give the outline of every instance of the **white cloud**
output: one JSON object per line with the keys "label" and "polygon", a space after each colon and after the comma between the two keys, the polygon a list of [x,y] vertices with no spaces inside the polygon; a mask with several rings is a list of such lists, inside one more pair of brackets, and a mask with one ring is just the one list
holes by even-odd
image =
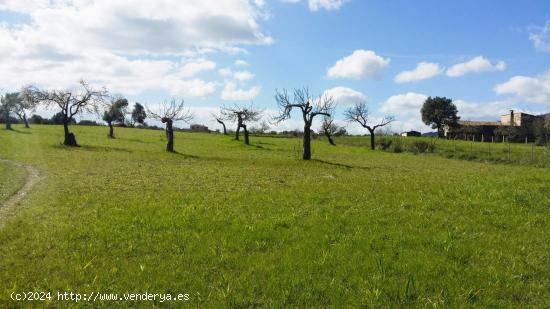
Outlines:
{"label": "white cloud", "polygon": [[[337,10],[348,0],[308,0],[308,6],[311,11],[319,11],[320,9],[324,9],[328,11],[333,10]],[[292,3],[298,3],[302,1],[300,0],[280,0],[281,2]]]}
{"label": "white cloud", "polygon": [[509,94],[517,95],[517,97],[530,103],[544,104],[550,107],[550,70],[541,76],[536,77],[518,76],[513,77],[504,83],[496,85],[495,92],[500,95]]}
{"label": "white cloud", "polygon": [[223,100],[234,101],[240,101],[251,100],[255,98],[260,92],[260,88],[256,86],[252,87],[248,90],[242,89],[238,89],[234,82],[227,82],[222,92],[221,96]]}
{"label": "white cloud", "polygon": [[466,74],[472,73],[491,72],[498,71],[502,71],[506,69],[506,63],[502,61],[495,64],[493,64],[487,59],[482,56],[478,56],[466,62],[457,64],[451,67],[447,71],[447,76],[452,77],[457,77],[462,76]]}
{"label": "white cloud", "polygon": [[366,100],[366,96],[362,93],[357,91],[350,88],[342,87],[336,87],[329,89],[325,90],[324,95],[326,95],[333,98],[335,103],[343,106],[348,105],[352,105]]}
{"label": "white cloud", "polygon": [[171,94],[195,96],[211,95],[215,90],[216,83],[198,79],[196,75],[216,68],[216,63],[201,57],[208,52],[218,51],[231,53],[242,51],[242,46],[250,44],[270,44],[272,39],[261,31],[258,21],[264,18],[263,1],[235,0],[206,1],[196,0],[165,0],[161,1],[131,0],[110,1],[106,0],[62,0],[26,1],[0,0],[0,9],[21,12],[29,15],[30,22],[16,26],[0,25],[0,84],[14,89],[28,83],[35,83],[44,87],[69,87],[82,78],[89,80],[92,84],[104,86],[115,92],[128,92],[133,94],[150,89],[166,90]]}
{"label": "white cloud", "polygon": [[239,81],[242,82],[253,79],[255,76],[256,75],[248,71],[238,71],[240,72],[235,72],[233,75],[234,78]]}
{"label": "white cloud", "polygon": [[215,62],[204,59],[194,59],[183,65],[180,71],[181,76],[184,77],[190,77],[194,76],[199,73],[206,71],[213,70],[217,67]]}
{"label": "white cloud", "polygon": [[237,59],[239,60],[235,60],[234,65],[237,66],[247,66],[249,65],[248,62],[244,61],[245,60]]}
{"label": "white cloud", "polygon": [[308,3],[309,7],[311,11],[317,11],[321,9],[330,10],[336,10],[340,8],[344,3],[346,1],[342,0],[309,0]]}
{"label": "white cloud", "polygon": [[453,102],[457,106],[458,114],[462,120],[483,120],[496,121],[500,120],[500,116],[507,113],[511,109],[519,110],[516,106],[514,108],[514,103],[510,100],[487,102],[469,102],[461,100],[457,100]]}
{"label": "white cloud", "polygon": [[0,0],[0,10],[7,10],[22,13],[30,13],[34,11],[47,8],[49,5],[49,0]]}
{"label": "white cloud", "polygon": [[244,82],[253,79],[255,76],[255,74],[249,71],[240,71],[234,72],[230,67],[226,67],[219,70],[218,69],[218,74],[223,77],[227,79],[233,79],[240,82]]}
{"label": "white cloud", "polygon": [[398,115],[416,115],[420,118],[420,110],[423,104],[428,97],[427,95],[411,92],[403,94],[395,95],[388,98],[380,107],[380,111],[387,114]]}
{"label": "white cloud", "polygon": [[[195,0],[165,0],[159,3],[145,0],[133,0],[111,1],[107,0],[81,1],[62,0],[53,2],[47,9],[30,11],[32,23],[17,33],[19,38],[36,44],[36,39],[47,46],[81,51],[83,46],[88,50],[109,50],[122,54],[184,55],[201,50],[230,48],[242,44],[270,44],[272,39],[262,33],[257,22],[262,13],[259,6],[249,1],[239,0],[222,0],[214,2]],[[5,6],[16,10],[20,8],[19,1],[9,1]]]}
{"label": "white cloud", "polygon": [[226,67],[219,70],[218,69],[218,74],[219,72],[220,76],[227,78],[232,76],[233,74],[232,68]]}
{"label": "white cloud", "polygon": [[366,77],[373,78],[378,78],[381,74],[382,70],[390,63],[390,59],[384,58],[369,50],[356,50],[349,56],[337,61],[327,72],[327,77],[332,78],[343,78],[362,79]]}
{"label": "white cloud", "polygon": [[437,63],[419,62],[415,70],[401,72],[395,76],[394,81],[397,83],[407,83],[412,82],[429,79],[434,77],[442,73],[443,69]]}
{"label": "white cloud", "polygon": [[547,21],[544,27],[538,27],[534,29],[536,32],[530,34],[529,39],[533,42],[534,46],[537,51],[546,52],[550,52],[550,21]]}

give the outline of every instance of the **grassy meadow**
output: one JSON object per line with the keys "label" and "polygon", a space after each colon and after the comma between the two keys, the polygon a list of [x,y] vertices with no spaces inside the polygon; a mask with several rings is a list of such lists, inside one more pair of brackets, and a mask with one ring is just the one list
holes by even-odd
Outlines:
{"label": "grassy meadow", "polygon": [[[37,166],[44,179],[32,190],[13,214],[0,219],[6,222],[0,230],[0,306],[25,306],[8,298],[13,291],[35,291],[190,293],[189,307],[358,307],[550,307],[550,171],[546,168],[516,164],[499,164],[450,159],[443,155],[382,152],[367,150],[368,137],[349,137],[337,139],[338,146],[332,147],[323,139],[313,141],[313,161],[299,161],[300,139],[294,138],[251,137],[250,147],[220,134],[176,133],[175,146],[177,153],[166,153],[164,131],[116,128],[116,139],[107,139],[107,128],[72,126],[81,148],[62,147],[62,126],[34,126],[30,130],[15,125],[15,131],[0,130],[0,158]],[[15,191],[21,171],[0,163],[0,193]],[[67,306],[142,307],[144,303],[61,303],[50,301],[52,307]],[[160,307],[179,307],[181,303],[156,303]]]}
{"label": "grassy meadow", "polygon": [[25,180],[25,173],[24,169],[4,162],[0,161],[0,203],[4,201],[18,190],[23,184]]}

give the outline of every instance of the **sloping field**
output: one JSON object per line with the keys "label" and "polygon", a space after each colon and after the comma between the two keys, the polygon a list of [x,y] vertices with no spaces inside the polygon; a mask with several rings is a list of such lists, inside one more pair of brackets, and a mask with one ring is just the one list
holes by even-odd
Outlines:
{"label": "sloping field", "polygon": [[[550,306],[550,170],[526,166],[490,164],[448,159],[438,155],[380,152],[352,146],[330,146],[322,140],[314,141],[312,162],[299,161],[299,139],[252,137],[249,147],[224,135],[176,133],[176,154],[164,152],[164,131],[117,129],[117,140],[108,139],[105,127],[73,127],[81,148],[61,147],[62,127],[36,126],[28,130],[0,131],[0,158],[35,165],[44,177],[0,230],[0,300],[8,305],[23,304],[9,300],[12,292],[37,291],[91,293],[189,293],[189,307],[314,306],[394,306],[404,305],[433,307],[496,306],[501,307]],[[59,301],[54,293],[49,305],[84,306],[82,302]],[[116,302],[117,306],[141,306],[141,301]],[[156,305],[179,307],[181,303],[155,301]],[[112,302],[104,301],[86,306],[114,306]],[[6,168],[0,166],[2,184],[6,183]]]}

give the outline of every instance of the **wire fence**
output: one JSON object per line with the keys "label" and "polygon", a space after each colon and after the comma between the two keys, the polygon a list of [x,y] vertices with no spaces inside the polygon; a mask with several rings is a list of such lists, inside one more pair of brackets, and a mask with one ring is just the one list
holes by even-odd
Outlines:
{"label": "wire fence", "polygon": [[[522,164],[531,165],[541,167],[550,167],[550,144],[542,145],[537,145],[527,139],[522,143],[515,143],[510,141],[506,138],[502,139],[494,137],[473,139],[467,140],[419,137],[385,136],[377,136],[378,144],[382,141],[391,141],[391,146],[386,149],[386,151],[393,152],[418,152],[417,144],[422,142],[430,144],[428,152],[450,158],[488,162],[496,162]],[[369,137],[355,137],[349,136],[338,139],[338,142],[343,145],[354,146],[369,147]]]}

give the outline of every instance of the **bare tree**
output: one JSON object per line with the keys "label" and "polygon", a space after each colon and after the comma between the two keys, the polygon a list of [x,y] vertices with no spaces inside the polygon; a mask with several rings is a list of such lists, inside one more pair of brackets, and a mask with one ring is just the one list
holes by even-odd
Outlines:
{"label": "bare tree", "polygon": [[43,104],[48,107],[51,106],[58,106],[63,117],[64,137],[64,145],[71,146],[78,146],[75,135],[69,131],[69,126],[76,115],[84,112],[97,113],[99,104],[103,102],[108,93],[105,88],[99,89],[92,89],[87,82],[80,80],[80,89],[71,90],[67,89],[63,90],[40,90],[36,87],[31,85],[23,88],[22,93],[24,100],[38,104]]}
{"label": "bare tree", "polygon": [[244,144],[249,145],[249,132],[247,128],[247,123],[258,121],[261,117],[262,111],[255,109],[252,107],[247,107],[235,106],[233,107],[223,107],[221,111],[223,118],[233,122],[236,121],[237,123],[237,128],[235,134],[235,140],[239,140],[240,129],[242,128],[244,132]]}
{"label": "bare tree", "polygon": [[258,129],[261,134],[265,134],[270,128],[270,124],[266,121],[262,121],[260,124],[259,128]]}
{"label": "bare tree", "polygon": [[127,99],[119,95],[111,96],[110,101],[104,104],[104,111],[102,119],[108,124],[109,128],[109,132],[108,136],[111,138],[115,138],[114,135],[114,130],[113,125],[116,123],[124,124],[125,118],[127,112],[127,108],[129,104]]}
{"label": "bare tree", "polygon": [[333,139],[333,135],[338,132],[338,128],[339,127],[334,124],[334,120],[332,117],[326,116],[325,116],[321,125],[321,130],[327,138],[328,141],[330,145],[335,146],[334,140]]}
{"label": "bare tree", "polygon": [[166,151],[170,152],[174,152],[174,138],[173,123],[179,121],[190,122],[194,117],[194,116],[189,109],[185,107],[183,99],[178,101],[178,100],[174,98],[167,102],[166,101],[158,107],[160,108],[156,111],[152,111],[148,108],[148,114],[153,118],[159,120],[166,125],[165,131],[167,140]]}
{"label": "bare tree", "polygon": [[375,131],[377,128],[385,126],[393,122],[396,119],[392,116],[387,116],[382,119],[375,124],[370,124],[369,113],[368,108],[365,102],[361,102],[356,104],[345,112],[345,116],[348,121],[355,122],[359,123],[362,127],[367,129],[369,131],[370,135],[371,149],[374,150],[375,148]]}
{"label": "bare tree", "polygon": [[290,118],[291,116],[291,111],[295,108],[299,109],[302,113],[304,124],[303,151],[303,159],[307,160],[311,159],[311,127],[314,117],[320,115],[330,117],[334,106],[334,102],[333,98],[327,95],[322,95],[315,99],[310,96],[307,88],[295,89],[292,101],[288,93],[285,88],[280,93],[277,89],[275,97],[281,113],[274,119],[279,123]]}
{"label": "bare tree", "polygon": [[211,113],[212,117],[220,124],[222,125],[223,129],[223,134],[226,135],[227,135],[227,131],[223,116],[224,115]]}

